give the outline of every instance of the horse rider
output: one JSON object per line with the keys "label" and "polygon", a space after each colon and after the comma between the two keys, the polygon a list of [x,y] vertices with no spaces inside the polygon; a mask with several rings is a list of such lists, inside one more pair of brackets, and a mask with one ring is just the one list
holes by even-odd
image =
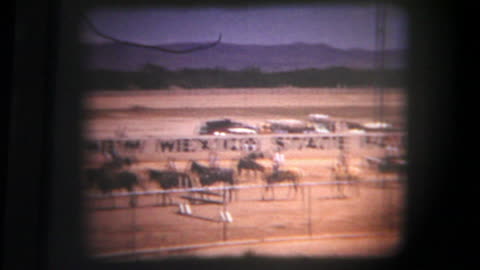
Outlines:
{"label": "horse rider", "polygon": [[276,175],[279,171],[280,167],[284,164],[285,160],[285,157],[283,153],[281,153],[280,149],[277,149],[273,156],[273,166],[272,164],[273,173]]}
{"label": "horse rider", "polygon": [[116,151],[114,147],[109,148],[108,150],[103,153],[106,158],[106,159],[111,161],[120,159],[120,157],[118,153]]}
{"label": "horse rider", "polygon": [[121,159],[121,157],[117,152],[115,149],[116,148],[112,148],[110,152],[111,155],[114,160]]}
{"label": "horse rider", "polygon": [[348,165],[345,153],[342,150],[339,155],[338,160],[337,167],[336,165],[338,171],[343,170],[346,174],[348,171]]}
{"label": "horse rider", "polygon": [[177,171],[177,168],[175,162],[175,158],[168,158],[167,161],[167,170],[172,171]]}
{"label": "horse rider", "polygon": [[385,150],[385,155],[387,159],[390,158],[392,158],[398,155],[399,150],[398,147],[395,146],[395,142],[394,138],[388,138],[387,136]]}
{"label": "horse rider", "polygon": [[220,167],[218,165],[218,154],[216,152],[212,151],[209,154],[209,167],[212,168],[216,168]]}

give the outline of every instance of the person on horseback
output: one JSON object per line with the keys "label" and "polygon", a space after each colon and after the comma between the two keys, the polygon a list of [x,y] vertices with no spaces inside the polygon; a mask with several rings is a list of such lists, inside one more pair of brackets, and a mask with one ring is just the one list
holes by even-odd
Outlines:
{"label": "person on horseback", "polygon": [[349,173],[348,172],[348,162],[345,154],[344,151],[341,151],[338,157],[338,160],[336,165],[337,169],[336,167],[337,172]]}
{"label": "person on horseback", "polygon": [[285,157],[283,153],[281,153],[280,149],[277,149],[273,156],[273,166],[272,164],[273,174],[276,175],[277,175],[281,166],[283,165],[285,161]]}
{"label": "person on horseback", "polygon": [[111,161],[120,160],[121,158],[119,154],[117,152],[113,144],[109,144],[105,150],[104,149],[103,154],[106,159],[106,160]]}
{"label": "person on horseback", "polygon": [[212,151],[210,152],[209,153],[209,167],[212,168],[219,168],[218,163],[218,154],[216,152]]}
{"label": "person on horseback", "polygon": [[114,150],[113,146],[109,146],[108,148],[103,151],[102,152],[103,155],[107,161],[111,161],[114,160],[114,156],[115,154],[113,148]]}
{"label": "person on horseback", "polygon": [[172,171],[177,171],[177,168],[175,162],[175,158],[171,158],[171,157],[167,159],[167,164],[166,166],[167,170]]}
{"label": "person on horseback", "polygon": [[121,157],[117,152],[115,148],[114,147],[110,150],[110,154],[113,160],[117,160],[121,159]]}
{"label": "person on horseback", "polygon": [[398,155],[399,150],[396,143],[395,142],[395,138],[391,137],[388,137],[384,140],[386,141],[385,146],[385,155],[386,159],[392,159]]}

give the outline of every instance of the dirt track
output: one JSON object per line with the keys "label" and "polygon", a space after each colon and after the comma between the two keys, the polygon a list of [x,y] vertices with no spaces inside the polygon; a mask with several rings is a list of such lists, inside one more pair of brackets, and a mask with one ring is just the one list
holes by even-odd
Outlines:
{"label": "dirt track", "polygon": [[[85,122],[85,136],[97,138],[114,135],[116,131],[121,131],[128,137],[149,136],[189,136],[197,134],[199,127],[205,120],[229,117],[255,125],[269,119],[292,118],[306,120],[309,114],[314,113],[327,114],[334,118],[355,121],[362,123],[375,121],[378,114],[377,93],[370,89],[312,89],[280,88],[278,89],[220,89],[206,90],[202,89],[174,91],[143,91],[126,95],[122,93],[97,93],[85,97],[85,106],[87,110]],[[387,90],[384,96],[384,120],[389,122],[401,128],[405,126],[405,93],[400,90]]]}
{"label": "dirt track", "polygon": [[[391,184],[385,187],[360,181],[359,193],[352,187],[348,187],[343,198],[333,186],[314,187],[309,191],[311,196],[298,194],[296,198],[287,197],[287,189],[279,189],[275,191],[276,200],[261,200],[263,190],[258,189],[240,190],[238,199],[227,206],[235,221],[228,225],[226,236],[230,242],[248,239],[269,239],[308,235],[309,231],[315,236],[384,233],[388,235],[349,238],[263,243],[216,248],[207,248],[166,253],[149,253],[145,258],[178,254],[192,256],[242,255],[247,252],[260,255],[355,256],[388,255],[401,244],[402,211],[404,204],[405,184]],[[329,90],[256,89],[227,92],[225,90],[191,92],[186,91],[162,92],[138,92],[134,95],[98,93],[86,99],[85,137],[96,138],[113,135],[120,130],[128,137],[149,135],[156,136],[194,135],[201,121],[214,118],[229,117],[251,123],[257,123],[267,119],[290,118],[305,119],[309,113],[326,113],[336,118],[364,122],[372,122],[376,111],[374,92],[367,90],[345,90],[340,93]],[[122,251],[152,249],[223,241],[225,229],[222,224],[177,215],[178,206],[150,206],[158,200],[153,196],[139,197],[139,207],[134,209],[94,210],[89,208],[111,205],[111,200],[87,200],[86,223],[88,242],[92,255],[96,255]],[[329,167],[335,161],[336,156],[324,158],[290,159],[286,162],[305,171],[304,182],[325,182],[330,180]],[[401,91],[389,91],[385,97],[384,119],[401,127],[405,126],[405,97]],[[217,219],[221,205],[192,205],[194,212]],[[362,180],[378,177],[377,173],[363,168],[361,158],[353,157],[351,163]],[[137,170],[146,167],[164,167],[163,161],[135,165]],[[115,203],[119,206],[127,206],[128,199],[117,198]],[[242,177],[242,184],[257,184],[252,178]],[[174,202],[184,202],[178,196],[174,197]],[[388,175],[390,179],[399,178],[395,175]],[[150,184],[150,190],[158,188]]]}
{"label": "dirt track", "polygon": [[[309,216],[308,205],[308,189],[304,190],[304,199],[299,193],[294,200],[293,195],[287,196],[287,190],[276,189],[274,201],[269,195],[267,200],[262,200],[262,190],[256,189],[240,191],[238,200],[226,206],[235,221],[226,228],[227,241],[238,241],[250,239],[262,239],[269,242],[277,238],[308,236],[310,225],[312,235],[318,237],[339,236],[340,242],[333,245],[326,246],[332,239],[320,239],[310,243],[296,244],[305,247],[290,251],[290,247],[274,242],[272,247],[264,243],[248,245],[233,246],[226,248],[208,248],[204,250],[190,250],[173,252],[153,252],[147,255],[163,256],[175,254],[188,255],[216,255],[215,251],[222,255],[237,256],[247,252],[253,252],[259,255],[279,255],[328,256],[332,254],[350,256],[386,255],[395,249],[401,239],[400,233],[402,216],[401,212],[404,192],[398,184],[383,189],[370,184],[362,184],[358,193],[352,186],[345,191],[345,197],[339,195],[334,187],[311,188],[311,211]],[[140,207],[134,209],[101,210],[88,211],[91,218],[88,231],[94,253],[100,254],[130,250],[134,248],[140,250],[219,242],[224,239],[224,229],[222,224],[178,215],[178,206],[147,206],[157,203],[153,196],[139,198]],[[222,205],[190,205],[194,214],[214,219],[218,218]],[[346,244],[350,238],[341,238],[346,235],[361,235],[350,239],[357,244],[350,246]],[[116,199],[117,206],[127,206],[127,200]],[[108,206],[112,202],[106,200],[95,206]],[[368,249],[360,248],[366,243],[371,243]],[[387,236],[371,235],[376,233],[388,233]],[[179,197],[174,197],[175,202],[183,202]],[[383,239],[388,239],[384,244]]]}

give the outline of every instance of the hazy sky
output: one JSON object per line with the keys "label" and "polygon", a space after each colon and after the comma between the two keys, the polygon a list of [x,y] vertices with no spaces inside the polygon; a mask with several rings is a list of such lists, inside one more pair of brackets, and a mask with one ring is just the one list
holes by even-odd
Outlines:
{"label": "hazy sky", "polygon": [[[373,49],[375,45],[375,7],[367,5],[357,6],[335,6],[309,5],[291,6],[278,6],[239,8],[223,8],[219,7],[199,8],[155,8],[125,9],[117,8],[92,10],[87,15],[100,31],[119,39],[153,45],[160,44],[182,42],[206,42],[216,40],[220,32],[224,43],[269,45],[276,44],[286,44],[298,42],[311,43],[322,43],[343,49],[354,48]],[[386,48],[407,48],[407,14],[401,9],[390,7],[387,11]],[[86,42],[105,42],[105,40],[86,30],[82,35],[82,40]]]}

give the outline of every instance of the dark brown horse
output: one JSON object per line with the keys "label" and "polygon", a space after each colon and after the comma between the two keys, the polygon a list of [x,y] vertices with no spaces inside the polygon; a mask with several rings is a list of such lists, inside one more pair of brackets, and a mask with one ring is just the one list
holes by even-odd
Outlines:
{"label": "dark brown horse", "polygon": [[242,174],[242,171],[252,172],[254,173],[254,177],[255,179],[257,178],[257,174],[258,172],[262,173],[265,171],[265,167],[254,160],[253,159],[249,159],[241,158],[237,164],[237,171],[239,176],[243,175]]}
{"label": "dark brown horse", "polygon": [[[193,185],[190,177],[187,173],[174,171],[170,170],[159,170],[149,169],[147,170],[150,181],[155,181],[162,189],[166,190],[174,188],[191,188]],[[162,193],[162,204],[165,205],[168,197],[169,202],[172,203],[172,200],[168,193]]]}
{"label": "dark brown horse", "polygon": [[246,171],[247,173],[254,172],[254,176],[255,180],[257,178],[257,174],[258,172],[262,173],[265,171],[265,167],[256,161],[256,159],[263,158],[264,158],[264,154],[261,152],[252,152],[247,155],[243,157],[238,161],[237,166],[237,170],[238,176],[242,176],[242,171]]}
{"label": "dark brown horse", "polygon": [[[198,176],[201,186],[209,186],[219,182],[227,184],[233,187],[237,183],[234,170],[229,168],[212,168],[202,165],[195,161],[191,161],[190,172]],[[233,190],[229,189],[227,198],[230,202],[233,198]]]}
{"label": "dark brown horse", "polygon": [[103,164],[102,163],[102,168],[108,169],[111,170],[115,170],[127,168],[133,164],[137,162],[137,160],[135,157],[123,156],[118,155],[115,151],[110,151],[107,153],[111,156],[111,160],[107,161]]}
{"label": "dark brown horse", "polygon": [[[303,175],[300,169],[294,168],[284,169],[276,171],[268,172],[263,175],[263,179],[267,185],[262,196],[262,200],[266,199],[265,198],[265,193],[267,193],[270,189],[272,193],[272,199],[275,199],[274,188],[274,184],[285,182],[290,182],[293,186],[294,191],[296,197],[299,182]],[[291,187],[289,187],[288,190],[287,197],[289,196]]]}
{"label": "dark brown horse", "polygon": [[[111,194],[115,190],[120,190],[124,189],[129,192],[133,192],[135,186],[141,186],[144,190],[145,187],[139,180],[136,174],[132,172],[124,170],[119,172],[115,171],[103,167],[101,168],[94,168],[86,169],[85,173],[86,179],[87,188],[92,188],[96,187],[104,194]],[[136,196],[132,195],[130,202],[130,207],[135,207],[137,202],[136,201]]]}

